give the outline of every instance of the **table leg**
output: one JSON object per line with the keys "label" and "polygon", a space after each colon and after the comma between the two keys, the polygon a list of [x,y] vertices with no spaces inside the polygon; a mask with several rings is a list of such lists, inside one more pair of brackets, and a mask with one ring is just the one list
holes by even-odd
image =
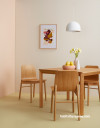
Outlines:
{"label": "table leg", "polygon": [[82,72],[80,75],[80,115],[84,115],[84,74]]}
{"label": "table leg", "polygon": [[67,100],[70,100],[70,93],[71,92],[67,91]]}
{"label": "table leg", "polygon": [[41,109],[43,106],[43,81],[42,83],[43,79],[43,75],[41,71],[39,71],[39,77],[40,81],[39,92],[40,104]]}

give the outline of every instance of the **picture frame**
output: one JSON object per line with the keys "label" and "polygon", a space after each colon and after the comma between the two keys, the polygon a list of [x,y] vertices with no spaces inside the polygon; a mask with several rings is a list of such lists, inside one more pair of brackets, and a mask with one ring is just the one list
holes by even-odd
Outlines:
{"label": "picture frame", "polygon": [[57,49],[57,24],[40,24],[40,39],[39,48],[42,49]]}

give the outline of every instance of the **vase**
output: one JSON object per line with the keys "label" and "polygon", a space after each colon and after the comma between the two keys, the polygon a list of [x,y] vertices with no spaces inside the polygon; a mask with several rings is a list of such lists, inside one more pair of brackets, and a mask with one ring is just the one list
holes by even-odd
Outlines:
{"label": "vase", "polygon": [[76,57],[74,61],[75,69],[80,69],[80,63],[78,57]]}

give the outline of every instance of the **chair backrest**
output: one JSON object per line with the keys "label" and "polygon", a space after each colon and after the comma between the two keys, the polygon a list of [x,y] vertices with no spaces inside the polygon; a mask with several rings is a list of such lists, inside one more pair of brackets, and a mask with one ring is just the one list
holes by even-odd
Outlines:
{"label": "chair backrest", "polygon": [[77,84],[79,83],[78,78],[78,72],[76,71],[58,71],[55,77],[55,85],[57,85],[57,91],[75,91],[76,89]]}
{"label": "chair backrest", "polygon": [[[99,75],[93,75],[89,76],[85,76],[84,79],[85,80],[86,80],[99,81]],[[98,66],[88,65],[86,66],[84,67],[86,68],[100,68]]]}
{"label": "chair backrest", "polygon": [[32,65],[22,65],[21,68],[21,76],[22,80],[24,78],[36,78],[36,70],[34,66]]}

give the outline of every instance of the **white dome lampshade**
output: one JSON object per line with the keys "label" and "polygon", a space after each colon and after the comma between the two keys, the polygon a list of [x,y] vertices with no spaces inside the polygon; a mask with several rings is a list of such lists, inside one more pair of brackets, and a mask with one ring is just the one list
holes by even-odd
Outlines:
{"label": "white dome lampshade", "polygon": [[81,27],[79,23],[75,21],[71,21],[73,22],[70,22],[67,26],[66,30],[72,32],[80,32],[81,31]]}

